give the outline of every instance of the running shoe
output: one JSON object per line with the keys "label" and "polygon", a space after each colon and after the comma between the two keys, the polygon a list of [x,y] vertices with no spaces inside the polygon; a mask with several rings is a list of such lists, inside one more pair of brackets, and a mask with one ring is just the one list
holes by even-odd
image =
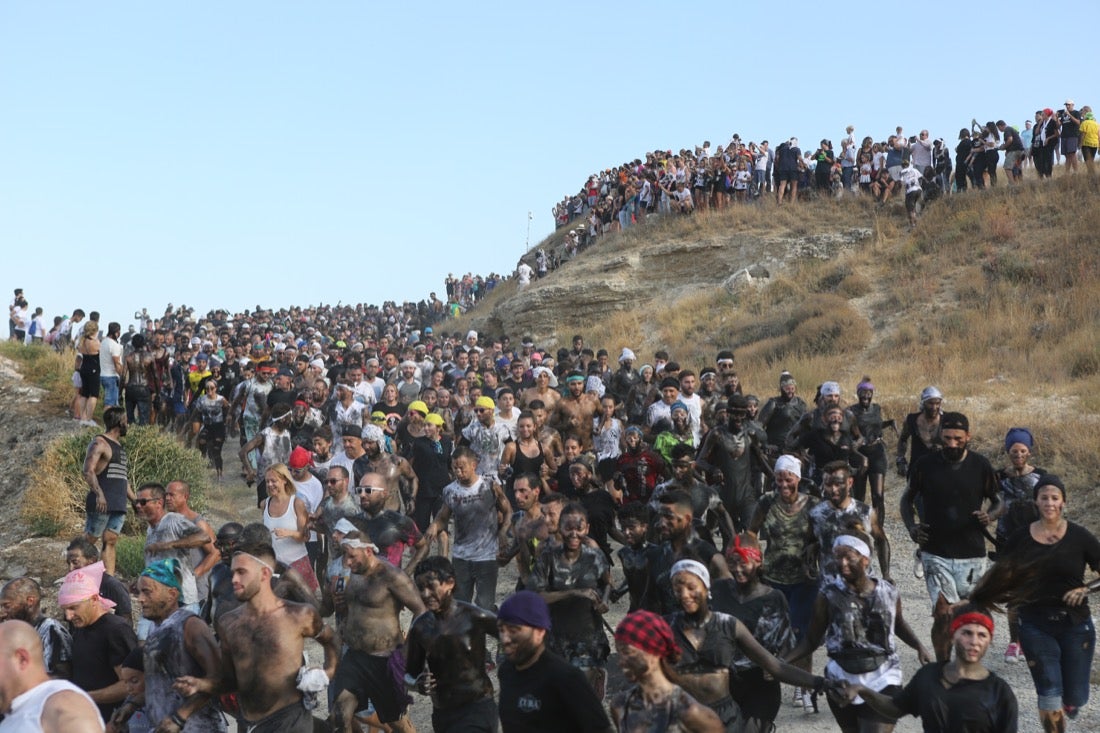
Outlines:
{"label": "running shoe", "polygon": [[1075,706],[1064,705],[1063,709],[1066,716],[1072,720],[1076,718],[1079,712],[1079,707]]}
{"label": "running shoe", "polygon": [[1005,663],[1010,664],[1016,664],[1023,656],[1021,648],[1019,644],[1014,641],[1007,646],[1004,658]]}
{"label": "running shoe", "polygon": [[925,575],[924,573],[923,562],[920,549],[916,549],[914,557],[913,574],[916,579],[924,579]]}
{"label": "running shoe", "polygon": [[803,707],[803,697],[804,689],[799,687],[792,687],[792,698],[791,702],[792,706],[797,707]]}
{"label": "running shoe", "polygon": [[804,712],[811,713],[817,713],[818,709],[814,699],[812,691],[808,689],[804,689],[802,698],[803,708]]}

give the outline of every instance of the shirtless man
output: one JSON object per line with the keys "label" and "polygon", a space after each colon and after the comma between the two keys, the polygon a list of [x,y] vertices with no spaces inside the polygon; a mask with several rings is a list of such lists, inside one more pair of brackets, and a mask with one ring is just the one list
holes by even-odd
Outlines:
{"label": "shirtless man", "polygon": [[[940,433],[940,422],[943,400],[942,394],[935,386],[928,386],[921,392],[920,412],[907,414],[898,438],[896,463],[898,475],[904,478],[908,475],[909,467],[921,457],[938,449],[942,444]],[[909,450],[909,461],[905,458],[907,444],[912,440]]]}
{"label": "shirtless man", "polygon": [[427,611],[412,621],[406,643],[406,685],[432,698],[432,728],[438,733],[453,731],[495,731],[497,715],[492,684],[486,672],[486,636],[497,637],[496,616],[490,612],[467,603],[454,600],[455,577],[453,565],[446,557],[434,556],[427,559],[419,566],[415,576],[416,587]]}
{"label": "shirtless man", "polygon": [[553,375],[549,368],[539,366],[534,369],[535,386],[525,390],[522,394],[520,405],[528,409],[534,409],[532,403],[536,401],[541,401],[547,410],[552,410],[560,398],[559,394],[551,385]]}
{"label": "shirtless man", "polygon": [[403,493],[401,489],[402,479],[410,486],[409,497],[415,496],[418,490],[418,477],[410,464],[405,458],[384,452],[383,448],[385,440],[384,431],[376,425],[368,425],[361,431],[364,454],[356,459],[353,465],[353,472],[357,485],[361,484],[363,477],[368,473],[378,474],[386,489],[385,508],[394,511],[399,511],[404,507]]}
{"label": "shirtless man", "polygon": [[425,611],[425,607],[411,579],[389,563],[381,561],[375,554],[377,547],[364,532],[349,532],[341,542],[346,565],[351,572],[344,593],[333,594],[337,610],[346,609],[347,616],[344,626],[344,642],[349,649],[340,662],[333,684],[334,698],[333,729],[351,733],[358,731],[354,713],[366,705],[368,698],[373,704],[380,722],[388,726],[393,733],[410,733],[415,730],[406,716],[404,691],[395,689],[390,669],[391,657],[402,646],[403,636],[400,624],[400,612],[406,607],[417,616]]}
{"label": "shirtless man", "polygon": [[522,590],[522,580],[532,572],[534,560],[538,553],[540,546],[550,538],[550,529],[539,500],[541,492],[542,480],[533,474],[522,474],[514,478],[515,505],[516,509],[512,515],[512,525],[508,544],[502,548],[499,558],[502,565],[509,561],[512,557],[516,557],[519,580],[517,590]]}
{"label": "shirtless man", "polygon": [[200,692],[212,695],[236,691],[240,709],[240,727],[252,733],[313,733],[313,717],[303,704],[303,694],[297,687],[306,638],[314,638],[324,647],[324,672],[330,679],[335,671],[340,643],[334,631],[324,625],[316,607],[284,600],[273,593],[271,580],[276,568],[274,552],[269,544],[243,544],[232,557],[233,594],[242,605],[220,617],[216,628],[221,648],[222,665],[217,677],[211,679],[183,676],[176,679],[175,690],[187,698]]}
{"label": "shirtless man", "polygon": [[593,394],[585,392],[585,376],[579,372],[571,372],[565,379],[570,394],[559,400],[550,414],[549,423],[564,436],[573,435],[579,439],[584,450],[591,451],[592,441],[593,419],[599,407],[599,399]]}

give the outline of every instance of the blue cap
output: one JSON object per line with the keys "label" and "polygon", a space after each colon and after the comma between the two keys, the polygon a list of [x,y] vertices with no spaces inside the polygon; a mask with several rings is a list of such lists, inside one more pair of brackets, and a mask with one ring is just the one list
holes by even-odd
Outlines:
{"label": "blue cap", "polygon": [[538,593],[526,589],[515,593],[503,601],[497,614],[497,621],[503,623],[526,626],[547,630],[551,628],[550,612],[547,603]]}

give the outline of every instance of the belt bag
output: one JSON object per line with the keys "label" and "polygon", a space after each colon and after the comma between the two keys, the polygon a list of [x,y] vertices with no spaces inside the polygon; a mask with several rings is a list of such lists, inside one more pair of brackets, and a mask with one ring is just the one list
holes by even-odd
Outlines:
{"label": "belt bag", "polygon": [[846,672],[853,674],[865,674],[880,668],[887,660],[889,656],[885,653],[855,648],[841,650],[829,655]]}

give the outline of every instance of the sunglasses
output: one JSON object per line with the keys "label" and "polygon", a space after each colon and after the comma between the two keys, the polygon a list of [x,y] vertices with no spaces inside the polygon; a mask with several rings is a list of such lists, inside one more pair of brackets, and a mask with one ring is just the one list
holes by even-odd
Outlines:
{"label": "sunglasses", "polygon": [[361,486],[360,487],[356,487],[355,492],[357,494],[371,494],[377,492],[384,492],[387,490],[383,487]]}
{"label": "sunglasses", "polygon": [[137,498],[134,503],[139,506],[144,506],[149,503],[160,501],[160,499],[152,498]]}
{"label": "sunglasses", "polygon": [[488,410],[487,408],[475,408],[474,411],[477,414],[481,414],[489,411]]}
{"label": "sunglasses", "polygon": [[335,485],[343,481],[345,481],[348,479],[326,479],[325,482],[326,485]]}

